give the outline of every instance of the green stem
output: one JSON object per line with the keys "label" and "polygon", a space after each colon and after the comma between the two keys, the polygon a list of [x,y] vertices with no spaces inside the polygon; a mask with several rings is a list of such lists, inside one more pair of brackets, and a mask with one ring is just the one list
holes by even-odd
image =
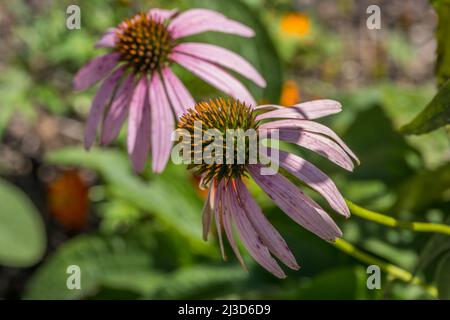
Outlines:
{"label": "green stem", "polygon": [[346,200],[347,205],[353,214],[362,218],[384,225],[391,227],[395,227],[399,228],[406,229],[418,232],[422,232],[441,233],[441,234],[450,235],[450,226],[442,224],[421,222],[415,222],[399,221],[392,217],[388,216],[375,212],[369,210],[361,207],[355,204],[350,201]]}
{"label": "green stem", "polygon": [[380,267],[380,269],[397,279],[401,280],[408,283],[412,283],[420,286],[426,290],[433,297],[437,298],[438,294],[436,288],[425,283],[420,279],[416,277],[409,272],[397,266],[384,261],[360,250],[350,243],[342,239],[338,239],[332,244],[336,247],[347,254],[369,265],[376,265]]}

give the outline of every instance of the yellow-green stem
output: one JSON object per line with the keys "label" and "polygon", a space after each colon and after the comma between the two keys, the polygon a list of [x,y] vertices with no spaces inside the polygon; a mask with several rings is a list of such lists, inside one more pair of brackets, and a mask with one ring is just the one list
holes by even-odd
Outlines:
{"label": "yellow-green stem", "polygon": [[357,259],[366,264],[371,265],[376,265],[380,267],[380,269],[392,276],[392,277],[403,281],[408,283],[412,283],[420,286],[426,290],[433,297],[437,298],[437,289],[433,286],[431,286],[425,283],[420,279],[414,276],[409,272],[399,267],[384,261],[369,254],[360,250],[350,243],[342,239],[338,239],[332,244],[337,248],[349,255]]}
{"label": "yellow-green stem", "polygon": [[450,226],[442,224],[421,222],[414,222],[400,221],[392,217],[381,214],[361,207],[355,204],[350,201],[346,200],[346,202],[352,214],[360,217],[386,226],[399,228],[406,229],[418,232],[422,232],[439,233],[447,235],[450,235]]}

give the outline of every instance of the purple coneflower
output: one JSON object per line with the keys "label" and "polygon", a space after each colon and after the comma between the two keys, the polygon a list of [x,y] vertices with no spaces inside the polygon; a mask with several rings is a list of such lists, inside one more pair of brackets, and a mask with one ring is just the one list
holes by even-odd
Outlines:
{"label": "purple coneflower", "polygon": [[152,168],[154,172],[162,172],[169,158],[172,144],[171,135],[175,125],[174,115],[179,116],[185,113],[186,109],[195,105],[194,99],[179,79],[171,70],[171,64],[177,63],[208,83],[229,95],[251,104],[255,103],[250,93],[238,80],[223,69],[225,67],[240,74],[263,87],[267,84],[259,73],[245,60],[235,53],[223,48],[210,44],[181,41],[184,37],[208,31],[214,31],[238,35],[245,37],[251,37],[255,34],[250,28],[217,12],[204,9],[194,9],[179,13],[175,10],[152,9],[146,14],[142,13],[122,22],[115,28],[109,29],[97,43],[97,47],[110,48],[111,52],[95,58],[80,69],[74,80],[74,90],[84,90],[105,77],[92,103],[85,134],[85,146],[89,149],[95,139],[98,125],[102,124],[101,137],[101,144],[107,144],[116,138],[125,119],[128,115],[128,130],[127,145],[134,169],[139,172],[144,169],[147,156],[150,150],[153,157]]}
{"label": "purple coneflower", "polygon": [[[224,157],[221,164],[191,163],[190,167],[202,176],[204,185],[209,185],[209,194],[202,213],[203,225],[203,238],[207,240],[213,215],[215,222],[222,254],[225,259],[222,237],[223,229],[233,250],[245,270],[245,265],[238,249],[233,230],[234,225],[243,244],[255,260],[271,273],[280,278],[284,278],[285,274],[272,255],[291,268],[297,270],[299,266],[283,238],[269,222],[247,189],[243,181],[245,176],[250,176],[278,206],[293,220],[326,241],[333,241],[342,235],[341,231],[332,219],[318,204],[280,173],[272,175],[262,175],[260,170],[266,166],[261,163],[227,164]],[[198,103],[181,118],[178,125],[179,130],[191,138],[200,121],[202,132],[211,129],[217,130],[224,136],[227,129],[253,129],[262,138],[277,130],[279,140],[295,144],[318,153],[338,165],[350,171],[354,168],[353,160],[359,163],[358,159],[339,137],[330,128],[311,120],[339,112],[342,106],[337,102],[330,100],[319,100],[302,103],[288,108],[272,105],[266,105],[253,108],[244,103],[234,100],[217,99]],[[322,195],[334,210],[346,217],[350,216],[349,210],[342,196],[331,179],[313,164],[296,155],[279,150],[268,148],[266,157]],[[211,139],[205,139],[200,142],[204,150],[211,143]],[[190,152],[196,146],[191,143]],[[247,153],[246,160],[251,158]]]}

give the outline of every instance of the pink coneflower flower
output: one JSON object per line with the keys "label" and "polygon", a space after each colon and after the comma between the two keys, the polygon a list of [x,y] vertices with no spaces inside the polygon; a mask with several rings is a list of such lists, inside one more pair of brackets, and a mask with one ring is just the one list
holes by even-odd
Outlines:
{"label": "pink coneflower flower", "polygon": [[169,158],[172,144],[171,135],[175,125],[174,115],[181,116],[187,108],[193,106],[195,102],[188,90],[171,70],[171,64],[177,63],[208,83],[229,95],[251,104],[256,103],[248,90],[234,77],[221,67],[227,68],[238,73],[263,87],[267,84],[259,73],[245,60],[234,52],[211,44],[188,42],[181,42],[184,37],[208,31],[214,31],[238,35],[251,38],[255,32],[241,23],[229,19],[220,13],[204,9],[193,9],[179,14],[176,10],[153,9],[144,14],[139,14],[122,22],[115,28],[108,30],[98,42],[97,47],[110,48],[110,52],[96,58],[81,68],[74,79],[74,90],[83,90],[104,79],[93,101],[87,123],[85,135],[85,147],[90,148],[95,139],[98,126],[102,123],[101,144],[106,145],[116,138],[124,121],[128,115],[128,126],[127,147],[135,170],[139,172],[144,169],[147,156],[151,152],[153,158],[152,165],[153,172],[162,172]]}
{"label": "pink coneflower flower", "polygon": [[[268,167],[259,160],[251,164],[248,148],[244,163],[227,164],[224,157],[221,163],[191,162],[190,167],[201,175],[203,184],[209,186],[209,194],[203,210],[203,238],[207,240],[213,215],[217,231],[222,254],[225,259],[222,237],[222,230],[224,230],[232,249],[240,262],[245,267],[234,236],[233,225],[243,244],[255,260],[271,273],[280,278],[284,278],[285,274],[272,255],[292,269],[298,269],[299,266],[283,238],[269,222],[249,192],[244,182],[244,177],[251,177],[277,205],[281,209],[293,220],[326,241],[333,241],[342,235],[341,231],[332,219],[316,202],[306,195],[283,175],[276,172],[272,175],[263,175],[261,169]],[[184,145],[191,143],[188,153],[198,153],[194,146],[200,146],[205,151],[212,142],[209,136],[194,144],[192,136],[201,123],[202,132],[212,129],[224,138],[227,129],[255,130],[258,137],[273,136],[276,130],[279,140],[295,144],[318,153],[345,169],[352,171],[354,167],[353,160],[359,162],[357,158],[339,137],[330,128],[311,120],[339,112],[342,106],[337,102],[330,100],[320,100],[302,103],[288,108],[272,105],[268,105],[252,108],[241,101],[219,99],[199,103],[181,118],[178,125]],[[269,159],[322,195],[334,210],[345,217],[349,217],[349,210],[342,196],[331,179],[313,164],[296,155],[269,147],[266,154]],[[215,154],[225,155],[225,151],[219,153],[216,149]]]}

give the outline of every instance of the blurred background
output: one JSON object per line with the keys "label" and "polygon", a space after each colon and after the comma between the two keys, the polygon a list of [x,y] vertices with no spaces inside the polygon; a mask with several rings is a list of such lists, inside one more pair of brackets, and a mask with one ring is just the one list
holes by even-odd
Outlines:
{"label": "blurred background", "polygon": [[[416,117],[430,102],[449,73],[439,63],[449,59],[441,47],[438,60],[436,52],[441,40],[450,38],[436,32],[438,17],[431,3],[425,0],[385,1],[319,0],[197,0],[151,1],[115,0],[102,1],[0,0],[0,299],[212,299],[216,298],[251,299],[434,299],[423,287],[397,280],[383,272],[381,290],[368,290],[366,265],[306,231],[290,220],[253,184],[252,191],[270,220],[285,238],[302,267],[298,272],[287,270],[287,280],[276,279],[246,256],[250,273],[243,272],[229,249],[229,261],[222,261],[215,235],[206,243],[201,238],[201,209],[206,193],[198,189],[198,180],[183,166],[169,165],[163,174],[156,176],[148,170],[140,176],[133,174],[126,153],[125,128],[113,146],[85,151],[82,146],[84,123],[96,88],[79,94],[71,90],[72,77],[84,63],[104,51],[92,47],[102,33],[125,18],[154,7],[185,9],[195,7],[212,8],[246,24],[256,30],[256,37],[250,40],[228,35],[210,33],[194,37],[198,40],[221,44],[250,60],[269,82],[264,91],[242,78],[259,102],[287,105],[318,98],[331,98],[342,102],[343,112],[323,122],[339,133],[361,160],[361,165],[349,173],[306,151],[295,149],[297,153],[314,162],[332,177],[345,197],[361,206],[407,221],[447,222],[450,205],[450,139],[445,127],[420,135],[406,135],[399,129]],[[332,214],[344,233],[344,239],[373,256],[396,265],[421,277],[423,281],[438,288],[440,298],[450,298],[450,237],[389,228],[356,217],[346,220]],[[180,68],[176,72],[198,99],[219,94],[215,90]],[[66,7],[76,3],[81,9],[81,30],[66,29]],[[366,25],[368,5],[381,7],[381,30],[369,30]],[[69,290],[66,284],[70,264],[81,267],[81,290]],[[331,212],[327,204],[304,187],[299,185]],[[445,7],[449,19],[448,1],[433,1]]]}

